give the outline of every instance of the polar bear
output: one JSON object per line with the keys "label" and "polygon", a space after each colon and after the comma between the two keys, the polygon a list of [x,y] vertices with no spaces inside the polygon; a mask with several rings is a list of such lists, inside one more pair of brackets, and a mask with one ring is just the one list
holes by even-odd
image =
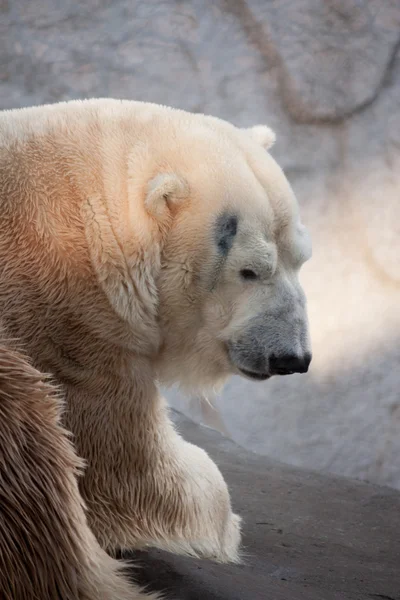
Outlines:
{"label": "polar bear", "polygon": [[[1,112],[0,117],[0,309],[5,335],[17,339],[32,362],[32,367],[52,376],[64,400],[63,425],[72,433],[75,452],[86,463],[77,498],[72,452],[59,425],[51,425],[69,464],[62,482],[68,496],[58,504],[67,532],[85,560],[77,568],[75,559],[60,541],[60,550],[71,567],[64,575],[72,587],[80,577],[92,582],[98,570],[111,573],[108,583],[97,580],[97,592],[64,593],[61,598],[143,598],[140,590],[127,588],[110,555],[121,549],[153,546],[177,553],[223,561],[240,561],[240,518],[233,513],[228,488],[217,466],[203,450],[183,440],[171,423],[158,385],[179,384],[191,392],[218,387],[232,374],[262,381],[274,375],[307,372],[311,359],[305,296],[298,279],[299,269],[312,253],[308,234],[300,219],[297,203],[286,177],[268,152],[275,134],[265,125],[242,130],[220,119],[141,102],[98,99]],[[58,579],[51,561],[45,562],[33,549],[29,560],[42,579]],[[42,450],[49,469],[55,469],[54,486],[62,475],[60,451],[54,456],[45,444]],[[49,519],[55,519],[54,507],[42,500]],[[78,520],[83,526],[83,541],[72,530]],[[4,557],[15,552],[9,544]],[[7,581],[1,583],[7,599]],[[18,469],[29,469],[21,460]],[[55,535],[63,535],[54,524]]]}

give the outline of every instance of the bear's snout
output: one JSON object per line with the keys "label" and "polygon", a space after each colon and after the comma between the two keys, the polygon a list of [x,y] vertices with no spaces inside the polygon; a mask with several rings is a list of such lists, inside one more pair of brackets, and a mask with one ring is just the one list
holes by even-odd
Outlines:
{"label": "bear's snout", "polygon": [[311,352],[307,351],[299,354],[286,353],[282,354],[273,354],[267,355],[260,352],[260,349],[254,348],[244,347],[243,343],[229,345],[229,353],[231,361],[236,368],[244,375],[252,379],[259,380],[265,380],[274,375],[288,375],[298,373],[305,373],[308,371],[312,358]]}
{"label": "bear's snout", "polygon": [[274,375],[286,375],[298,373],[306,373],[309,368],[312,358],[308,337],[307,320],[303,319],[288,320],[284,319],[266,318],[262,324],[256,323],[249,327],[235,340],[231,340],[228,344],[228,353],[231,364],[243,375],[255,380],[265,380]]}

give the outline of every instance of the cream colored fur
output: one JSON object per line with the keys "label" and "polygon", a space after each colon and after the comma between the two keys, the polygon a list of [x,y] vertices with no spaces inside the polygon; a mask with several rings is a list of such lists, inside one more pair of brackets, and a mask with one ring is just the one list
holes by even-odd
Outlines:
{"label": "cream colored fur", "polygon": [[33,368],[22,354],[16,350],[15,345],[3,340],[0,344],[0,497],[2,512],[0,523],[0,597],[4,600],[124,600],[157,599],[154,595],[150,596],[133,589],[123,571],[124,564],[113,559],[101,548],[88,526],[81,497],[78,488],[77,475],[82,473],[82,462],[76,456],[66,432],[59,424],[61,397],[43,375]]}
{"label": "cream colored fur", "polygon": [[[177,383],[199,392],[222,384],[228,375],[238,371],[227,350],[227,343],[240,337],[266,302],[275,309],[285,297],[293,299],[298,322],[305,323],[304,300],[297,278],[298,267],[309,255],[307,236],[299,221],[296,201],[284,175],[265,149],[273,143],[274,135],[266,126],[243,131],[221,120],[149,104],[110,100],[93,100],[3,112],[0,116],[0,205],[2,224],[0,234],[0,309],[8,335],[19,338],[37,368],[52,374],[66,397],[65,425],[72,431],[75,448],[87,465],[80,489],[88,510],[88,523],[103,548],[110,552],[123,548],[154,546],[171,551],[223,561],[239,561],[240,520],[231,510],[229,493],[219,469],[203,450],[184,441],[171,424],[157,385]],[[215,220],[223,210],[238,213],[240,225],[236,244],[224,262],[219,258],[215,240]],[[245,285],[237,273],[248,265],[258,269],[260,285]],[[281,323],[277,319],[271,337],[296,349],[304,339],[280,336]],[[267,284],[276,271],[279,281],[274,292]]]}

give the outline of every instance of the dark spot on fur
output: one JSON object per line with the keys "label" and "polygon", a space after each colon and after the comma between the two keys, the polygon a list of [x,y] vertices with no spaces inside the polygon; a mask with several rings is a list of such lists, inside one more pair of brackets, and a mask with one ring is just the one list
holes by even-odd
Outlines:
{"label": "dark spot on fur", "polygon": [[235,237],[237,232],[238,221],[237,217],[233,215],[223,214],[218,218],[216,235],[218,248],[223,255],[226,256],[231,248]]}

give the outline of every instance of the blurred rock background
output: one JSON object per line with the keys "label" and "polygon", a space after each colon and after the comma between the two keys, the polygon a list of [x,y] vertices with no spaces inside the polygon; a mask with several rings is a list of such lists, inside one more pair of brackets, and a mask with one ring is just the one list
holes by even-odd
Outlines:
{"label": "blurred rock background", "polygon": [[400,488],[400,0],[112,0],[0,0],[0,109],[5,109],[77,98],[105,96],[158,102],[222,117],[242,126],[267,122],[278,134],[272,153],[282,165],[301,203],[303,219],[313,235],[314,257],[301,274],[308,295],[314,358],[309,375],[273,379],[265,384],[252,384],[234,377],[211,407],[200,399],[183,398],[175,391],[167,393],[172,406],[226,433],[243,446],[289,463],[374,481]]}

